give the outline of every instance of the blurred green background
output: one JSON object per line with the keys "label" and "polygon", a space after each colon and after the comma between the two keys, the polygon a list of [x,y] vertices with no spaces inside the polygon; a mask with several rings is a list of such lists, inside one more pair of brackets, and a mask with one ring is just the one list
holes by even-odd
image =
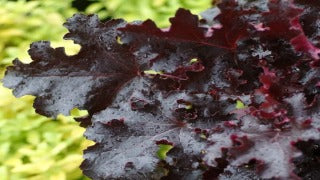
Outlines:
{"label": "blurred green background", "polygon": [[[72,117],[59,116],[55,121],[36,114],[32,107],[33,97],[27,96],[17,99],[11,94],[11,91],[3,87],[0,82],[0,180],[18,180],[22,179],[39,180],[62,180],[87,179],[80,171],[79,166],[82,161],[82,152],[85,148],[93,143],[83,138],[84,129],[75,122]],[[11,64],[13,58],[18,58],[26,63],[31,61],[27,51],[31,42],[41,40],[47,40],[51,41],[53,47],[63,46],[66,47],[67,54],[74,54],[79,50],[79,46],[73,44],[72,41],[66,41],[61,38],[67,31],[62,25],[68,17],[77,12],[90,13],[97,13],[101,19],[106,20],[112,18],[123,18],[129,21],[138,20],[153,19],[159,26],[164,28],[169,26],[168,18],[174,15],[177,8],[182,7],[189,9],[194,13],[198,14],[211,6],[211,0],[109,0],[101,1],[79,0],[18,0],[14,1],[4,0],[0,0],[0,78],[3,78],[5,67]],[[74,116],[80,116],[84,113],[75,110],[72,114]]]}

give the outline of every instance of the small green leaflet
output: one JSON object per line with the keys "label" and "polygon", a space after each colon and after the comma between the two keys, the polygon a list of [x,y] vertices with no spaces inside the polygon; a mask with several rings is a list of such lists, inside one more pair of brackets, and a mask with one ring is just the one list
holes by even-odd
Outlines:
{"label": "small green leaflet", "polygon": [[184,108],[188,110],[192,109],[192,105],[190,104],[191,105],[188,105]]}
{"label": "small green leaflet", "polygon": [[152,75],[163,74],[163,72],[159,71],[159,72],[152,70],[147,70],[143,72],[146,74]]}
{"label": "small green leaflet", "polygon": [[236,102],[236,109],[242,109],[246,107],[242,101],[238,100]]}
{"label": "small green leaflet", "polygon": [[159,159],[164,160],[166,159],[167,155],[167,154],[173,147],[172,145],[160,144],[159,145],[159,150],[157,151],[157,155]]}
{"label": "small green leaflet", "polygon": [[196,58],[194,58],[190,60],[191,65],[192,64],[198,62],[198,59]]}

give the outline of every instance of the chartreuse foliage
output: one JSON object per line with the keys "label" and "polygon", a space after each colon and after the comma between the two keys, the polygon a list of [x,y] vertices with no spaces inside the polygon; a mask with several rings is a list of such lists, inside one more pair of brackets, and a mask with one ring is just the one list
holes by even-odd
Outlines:
{"label": "chartreuse foliage", "polygon": [[82,134],[84,130],[75,124],[73,118],[60,116],[56,121],[37,115],[32,108],[25,108],[30,105],[34,98],[28,97],[24,97],[20,100],[13,99],[10,92],[1,88],[0,95],[1,100],[0,105],[1,110],[0,115],[0,143],[0,173],[1,179],[7,180],[28,179],[41,180],[46,179],[50,179],[54,180],[59,179],[82,179],[82,173],[77,169],[82,159],[81,151],[90,144],[86,141],[83,141]]}
{"label": "chartreuse foliage", "polygon": [[72,42],[70,41],[61,41],[61,36],[67,31],[63,28],[60,27],[65,20],[65,18],[70,16],[77,11],[71,7],[71,0],[66,0],[56,4],[56,1],[31,1],[27,2],[22,0],[18,1],[14,1],[0,0],[0,25],[0,62],[2,67],[6,64],[11,63],[12,59],[19,56],[25,60],[30,60],[26,52],[28,49],[31,41],[46,39],[52,40],[53,44],[57,46],[64,44],[72,51],[75,48],[71,48]]}
{"label": "chartreuse foliage", "polygon": [[106,1],[99,1],[92,4],[87,8],[86,13],[97,13],[100,18],[106,18],[111,17],[118,18],[122,18],[128,21],[141,20],[151,19],[155,21],[159,27],[168,27],[169,23],[168,18],[174,14],[178,7],[189,9],[194,13],[198,14],[209,7],[213,0],[110,0]]}

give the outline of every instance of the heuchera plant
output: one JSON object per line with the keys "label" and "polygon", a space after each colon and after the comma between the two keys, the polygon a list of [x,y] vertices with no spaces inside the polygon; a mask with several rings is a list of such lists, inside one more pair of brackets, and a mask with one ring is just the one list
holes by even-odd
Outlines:
{"label": "heuchera plant", "polygon": [[63,37],[81,45],[81,49],[78,54],[70,56],[66,55],[63,47],[53,49],[47,41],[36,42],[32,44],[29,53],[34,62],[25,65],[16,59],[13,66],[8,67],[3,81],[5,86],[14,90],[14,94],[18,97],[28,94],[36,96],[34,107],[38,113],[50,117],[55,117],[60,113],[67,115],[75,107],[88,111],[88,116],[77,119],[86,129],[85,136],[97,143],[86,150],[81,168],[85,175],[94,179],[276,179],[318,179],[320,172],[320,150],[319,146],[320,116],[320,66],[319,56],[320,48],[320,1],[312,0],[259,0],[255,1],[235,0],[223,0],[215,8],[204,12],[201,20],[187,10],[179,9],[174,17],[170,19],[171,25],[168,29],[159,29],[153,21],[127,23],[119,18],[101,23],[97,16],[77,14],[70,18],[64,25],[70,32]]}

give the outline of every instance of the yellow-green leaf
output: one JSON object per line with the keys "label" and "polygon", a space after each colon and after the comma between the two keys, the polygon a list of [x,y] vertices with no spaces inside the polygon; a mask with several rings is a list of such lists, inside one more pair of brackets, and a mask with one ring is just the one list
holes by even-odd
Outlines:
{"label": "yellow-green leaf", "polygon": [[167,155],[167,154],[173,147],[172,145],[160,144],[159,146],[159,150],[157,151],[157,155],[159,159],[164,160],[166,159]]}
{"label": "yellow-green leaf", "polygon": [[246,107],[242,101],[238,100],[236,102],[236,109],[242,109]]}

